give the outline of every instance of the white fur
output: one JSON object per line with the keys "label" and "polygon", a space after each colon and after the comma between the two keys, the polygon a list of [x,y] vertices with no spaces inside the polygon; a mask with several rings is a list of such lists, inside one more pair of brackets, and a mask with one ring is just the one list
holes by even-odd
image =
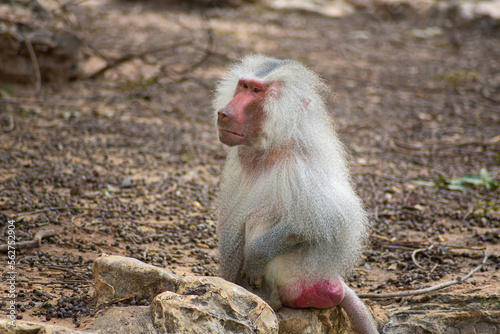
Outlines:
{"label": "white fur", "polygon": [[[316,243],[318,247],[288,253],[277,257],[268,264],[265,272],[280,286],[308,276],[332,278],[351,268],[359,257],[368,226],[368,222],[360,200],[353,190],[345,160],[343,148],[335,132],[323,97],[327,89],[319,76],[298,62],[288,60],[264,77],[255,77],[255,73],[271,62],[276,60],[260,55],[246,57],[230,68],[227,76],[218,83],[213,106],[215,114],[232,100],[238,81],[242,78],[252,78],[268,83],[279,83],[279,98],[269,96],[265,102],[266,119],[261,140],[251,147],[247,146],[232,147],[229,152],[220,187],[218,233],[220,241],[221,268],[223,277],[234,281],[239,267],[231,257],[236,255],[237,244],[232,248],[227,243],[243,243],[243,255],[248,245],[275,223],[289,225],[291,230]],[[241,167],[240,156],[263,160],[277,150],[281,158],[271,166],[267,165],[257,171]],[[244,241],[234,236],[244,234]]]}

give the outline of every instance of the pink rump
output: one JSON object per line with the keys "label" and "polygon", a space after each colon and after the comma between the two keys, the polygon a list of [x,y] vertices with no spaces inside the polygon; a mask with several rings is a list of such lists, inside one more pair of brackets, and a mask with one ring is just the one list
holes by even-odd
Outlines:
{"label": "pink rump", "polygon": [[288,286],[279,288],[279,292],[281,301],[284,306],[294,308],[307,308],[311,307],[320,309],[329,308],[338,305],[342,300],[344,295],[342,283],[339,278],[332,280],[327,280],[318,282],[312,286],[306,288],[304,283],[300,281]]}

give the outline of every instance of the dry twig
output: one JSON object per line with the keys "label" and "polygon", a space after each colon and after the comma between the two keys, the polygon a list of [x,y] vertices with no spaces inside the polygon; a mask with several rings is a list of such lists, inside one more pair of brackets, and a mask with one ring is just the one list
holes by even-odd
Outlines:
{"label": "dry twig", "polygon": [[26,37],[26,45],[29,52],[30,56],[33,66],[35,74],[36,84],[35,93],[36,95],[40,92],[41,88],[41,75],[39,66],[37,58],[31,42],[29,38]]}
{"label": "dry twig", "polygon": [[459,277],[454,280],[433,286],[431,287],[418,290],[406,291],[397,292],[393,293],[369,294],[359,294],[358,296],[361,298],[379,299],[390,298],[400,298],[404,297],[420,295],[428,293],[445,288],[452,285],[461,283],[468,279],[483,267],[487,260],[488,256],[486,250],[483,250],[484,256],[482,263],[472,270],[465,276],[462,278]]}
{"label": "dry twig", "polygon": [[7,117],[8,123],[3,129],[4,132],[9,132],[15,129],[15,124],[13,116],[10,113]]}
{"label": "dry twig", "polygon": [[412,254],[412,259],[414,263],[418,268],[423,269],[425,268],[419,264],[416,259],[416,254],[423,251],[430,251],[434,246],[434,244],[431,244],[428,248],[424,248],[416,249]]}
{"label": "dry twig", "polygon": [[19,242],[14,245],[0,245],[0,253],[7,253],[10,249],[14,248],[15,250],[24,249],[28,249],[40,247],[43,238],[51,237],[56,235],[56,232],[53,230],[44,230],[37,232],[34,237],[33,240],[29,241],[25,241]]}

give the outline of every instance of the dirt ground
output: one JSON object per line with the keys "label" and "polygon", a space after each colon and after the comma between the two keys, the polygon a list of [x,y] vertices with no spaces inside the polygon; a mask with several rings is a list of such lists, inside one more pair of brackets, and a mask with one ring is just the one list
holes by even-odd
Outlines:
{"label": "dirt ground", "polygon": [[[322,75],[333,90],[328,102],[341,138],[349,153],[353,179],[373,222],[371,236],[362,260],[347,279],[358,293],[379,293],[419,289],[464,276],[484,259],[483,249],[490,255],[485,267],[464,284],[450,288],[460,293],[483,288],[500,290],[500,193],[480,184],[464,191],[450,189],[448,181],[486,170],[494,179],[500,179],[500,28],[484,21],[464,25],[442,17],[423,17],[403,12],[362,12],[336,19],[305,12],[275,11],[256,4],[236,8],[199,8],[195,6],[109,0],[84,2],[71,9],[79,32],[86,42],[85,75],[90,75],[105,67],[104,57],[113,59],[136,54],[92,79],[84,78],[66,85],[45,84],[37,96],[30,95],[31,87],[11,86],[0,100],[0,242],[4,246],[12,229],[18,241],[32,240],[36,232],[46,229],[55,230],[55,236],[43,240],[40,248],[17,250],[15,258],[16,317],[83,328],[96,311],[89,302],[93,291],[92,261],[102,253],[130,256],[179,274],[216,275],[215,199],[226,150],[217,140],[210,107],[214,83],[231,61],[249,53],[263,53],[277,57],[299,59]],[[374,308],[400,303],[402,299],[366,300]],[[11,270],[4,253],[0,270],[5,278]],[[3,317],[10,300],[6,292],[0,296]],[[139,298],[122,301],[117,304],[148,304]],[[425,186],[413,180],[435,182],[434,186]],[[9,228],[9,220],[14,220],[15,229]],[[3,280],[1,290],[9,291]]]}

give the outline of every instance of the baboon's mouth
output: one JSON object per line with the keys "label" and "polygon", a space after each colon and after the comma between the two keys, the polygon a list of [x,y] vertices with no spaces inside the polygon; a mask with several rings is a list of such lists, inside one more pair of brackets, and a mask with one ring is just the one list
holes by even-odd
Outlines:
{"label": "baboon's mouth", "polygon": [[244,137],[244,135],[234,132],[227,130],[222,129],[220,130],[234,135],[241,137]]}

